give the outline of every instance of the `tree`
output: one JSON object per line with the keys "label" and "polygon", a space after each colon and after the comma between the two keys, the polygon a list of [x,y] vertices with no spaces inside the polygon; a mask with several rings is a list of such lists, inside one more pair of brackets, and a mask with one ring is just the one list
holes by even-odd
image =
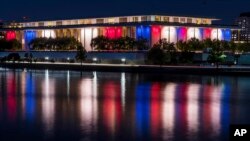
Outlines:
{"label": "tree", "polygon": [[140,38],[136,41],[135,45],[136,43],[137,50],[148,50],[149,48],[148,44],[148,40],[144,38]]}
{"label": "tree", "polygon": [[176,55],[177,57],[176,51],[177,53],[177,50],[174,45],[174,43],[170,43],[166,40],[168,39],[163,38],[165,39],[161,39],[155,44],[154,44],[153,48],[162,48],[160,49],[164,50],[165,54],[165,63],[175,63],[177,62]]}
{"label": "tree", "polygon": [[193,51],[202,51],[204,48],[204,44],[203,44],[198,40],[200,39],[195,38],[191,38],[191,39],[187,41],[188,50]]}
{"label": "tree", "polygon": [[12,40],[0,39],[0,50],[21,50],[22,49],[22,45],[18,40],[14,39]]}
{"label": "tree", "polygon": [[209,53],[208,60],[208,62],[213,63],[215,63],[217,69],[219,68],[219,64],[224,61],[224,60],[226,56],[225,57],[223,50],[224,52],[224,48],[222,48],[226,46],[222,44],[225,44],[223,43],[218,40],[213,40],[213,44],[212,49]]}
{"label": "tree", "polygon": [[103,36],[99,36],[97,37],[93,39],[92,38],[91,45],[92,49],[95,50],[105,50],[109,49],[107,48],[109,43],[109,39],[107,37]]}
{"label": "tree", "polygon": [[75,55],[76,60],[81,62],[81,66],[84,60],[85,62],[86,57],[87,57],[85,48],[80,44],[77,46],[77,52],[76,57]]}
{"label": "tree", "polygon": [[150,64],[159,65],[163,65],[165,63],[166,59],[166,55],[164,51],[164,50],[159,47],[154,47],[150,49],[147,54],[147,58]]}
{"label": "tree", "polygon": [[78,45],[80,42],[74,38],[72,37],[64,37],[60,38],[37,38],[32,40],[29,44],[31,50],[76,50]]}

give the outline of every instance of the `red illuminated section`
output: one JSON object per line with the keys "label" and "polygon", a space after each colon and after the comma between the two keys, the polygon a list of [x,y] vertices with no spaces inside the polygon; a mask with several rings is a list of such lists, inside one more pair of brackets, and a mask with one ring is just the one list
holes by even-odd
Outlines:
{"label": "red illuminated section", "polygon": [[16,33],[13,31],[7,31],[6,34],[6,40],[10,41],[11,40],[16,39]]}
{"label": "red illuminated section", "polygon": [[211,37],[211,29],[209,28],[205,28],[203,34],[203,38],[206,39],[210,39]]}
{"label": "red illuminated section", "polygon": [[152,45],[153,45],[159,41],[161,37],[161,27],[159,26],[152,26]]}
{"label": "red illuminated section", "polygon": [[182,27],[180,28],[179,29],[178,40],[186,41],[187,39],[187,28],[183,27]]}
{"label": "red illuminated section", "polygon": [[110,39],[116,39],[122,37],[122,27],[107,27],[106,29],[105,27],[105,32],[104,32],[106,37]]}

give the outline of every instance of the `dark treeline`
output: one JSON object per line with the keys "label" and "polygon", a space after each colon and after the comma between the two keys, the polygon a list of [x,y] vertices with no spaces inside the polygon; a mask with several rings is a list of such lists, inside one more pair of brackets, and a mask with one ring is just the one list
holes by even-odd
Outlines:
{"label": "dark treeline", "polygon": [[22,48],[22,44],[17,40],[16,39],[12,40],[0,39],[0,49],[1,51],[10,50],[10,51],[15,50],[21,50]]}
{"label": "dark treeline", "polygon": [[148,50],[149,48],[148,41],[146,39],[142,38],[139,38],[137,41],[135,38],[127,37],[122,37],[115,39],[110,39],[104,36],[99,36],[93,39],[92,39],[91,43],[91,47],[95,50],[101,51],[102,50]]}
{"label": "dark treeline", "polygon": [[79,41],[72,37],[64,37],[60,38],[37,38],[33,40],[29,43],[29,46],[31,50],[51,50],[55,51],[66,50],[66,51],[73,50],[77,50],[77,45],[78,47],[80,43],[81,44]]}

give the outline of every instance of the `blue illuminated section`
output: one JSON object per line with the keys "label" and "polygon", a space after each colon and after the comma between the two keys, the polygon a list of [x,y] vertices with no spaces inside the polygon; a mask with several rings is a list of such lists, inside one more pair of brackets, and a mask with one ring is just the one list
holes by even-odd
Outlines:
{"label": "blue illuminated section", "polygon": [[148,139],[148,137],[150,129],[150,93],[151,85],[149,84],[140,84],[137,86],[136,93],[136,122],[137,136],[141,139]]}
{"label": "blue illuminated section", "polygon": [[224,29],[223,32],[224,40],[227,41],[231,41],[232,35],[231,30],[229,29]]}
{"label": "blue illuminated section", "polygon": [[25,49],[28,50],[29,50],[29,44],[32,40],[36,38],[36,32],[34,31],[26,31],[24,32],[25,36],[24,34],[25,38]]}
{"label": "blue illuminated section", "polygon": [[147,39],[148,43],[150,40],[151,31],[149,26],[137,26],[136,29],[136,38],[137,40],[141,38],[143,38]]}

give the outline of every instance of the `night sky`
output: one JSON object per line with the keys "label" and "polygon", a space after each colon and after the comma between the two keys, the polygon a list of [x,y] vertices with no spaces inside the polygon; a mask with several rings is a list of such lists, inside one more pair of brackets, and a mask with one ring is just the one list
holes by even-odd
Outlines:
{"label": "night sky", "polygon": [[250,11],[250,0],[10,0],[1,0],[0,11],[0,19],[5,21],[12,20],[21,20],[23,16],[29,17],[30,20],[64,19],[80,18],[91,17],[112,16],[127,15],[154,14],[178,15],[181,16],[193,16],[214,17],[222,19],[221,24],[232,24],[235,18],[242,12]]}

